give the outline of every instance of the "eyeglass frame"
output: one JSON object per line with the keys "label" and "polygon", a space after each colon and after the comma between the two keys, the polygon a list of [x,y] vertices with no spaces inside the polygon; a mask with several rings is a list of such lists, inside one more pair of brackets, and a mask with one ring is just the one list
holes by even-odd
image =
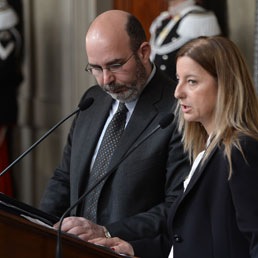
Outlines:
{"label": "eyeglass frame", "polygon": [[[115,73],[120,72],[122,68],[131,58],[132,57],[136,54],[134,53],[132,53],[128,58],[121,63],[117,63],[106,66],[108,67],[103,67],[99,66],[93,67],[88,63],[85,69],[85,71],[90,73],[94,75],[94,72],[92,72],[92,69],[95,69],[96,72],[100,74],[103,74],[104,69],[105,69],[113,73]],[[115,68],[115,70],[111,70],[113,69]],[[91,66],[90,68],[88,67]]]}

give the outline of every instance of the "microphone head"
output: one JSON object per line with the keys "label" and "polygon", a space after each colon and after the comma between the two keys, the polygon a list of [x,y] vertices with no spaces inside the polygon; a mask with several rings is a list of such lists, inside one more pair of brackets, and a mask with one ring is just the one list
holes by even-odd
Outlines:
{"label": "microphone head", "polygon": [[94,101],[95,100],[91,97],[89,98],[87,98],[81,101],[78,106],[81,112],[82,111],[86,109],[91,106]]}
{"label": "microphone head", "polygon": [[163,129],[167,127],[174,119],[174,114],[172,113],[170,113],[166,115],[160,120],[159,124],[161,129]]}

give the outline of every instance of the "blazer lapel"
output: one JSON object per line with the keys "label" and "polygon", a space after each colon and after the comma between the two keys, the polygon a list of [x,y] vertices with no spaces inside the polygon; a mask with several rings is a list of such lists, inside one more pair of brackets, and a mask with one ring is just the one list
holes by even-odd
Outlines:
{"label": "blazer lapel", "polygon": [[218,146],[216,146],[212,151],[210,155],[203,165],[201,165],[201,160],[195,171],[185,191],[183,192],[182,190],[182,193],[178,198],[174,204],[172,205],[172,209],[170,209],[170,212],[168,222],[168,227],[172,224],[175,216],[177,212],[178,208],[185,198],[190,193],[191,195],[191,191],[195,185],[198,181],[200,177],[204,172],[205,174],[205,170],[209,162],[212,158],[218,148]]}
{"label": "blazer lapel", "polygon": [[216,146],[212,151],[209,156],[207,160],[205,161],[203,165],[201,165],[202,161],[200,161],[200,162],[195,171],[195,172],[192,177],[184,193],[182,194],[180,202],[184,199],[187,194],[189,193],[196,183],[200,177],[205,171],[207,165],[218,148],[218,146]]}

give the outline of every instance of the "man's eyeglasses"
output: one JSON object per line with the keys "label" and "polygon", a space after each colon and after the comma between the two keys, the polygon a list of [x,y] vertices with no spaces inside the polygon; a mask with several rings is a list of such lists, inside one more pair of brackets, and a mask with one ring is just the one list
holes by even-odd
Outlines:
{"label": "man's eyeglasses", "polygon": [[103,75],[102,74],[104,69],[108,69],[107,70],[113,73],[120,72],[122,68],[130,59],[134,54],[133,52],[126,60],[121,63],[113,64],[109,65],[106,67],[105,68],[100,66],[95,65],[93,66],[89,64],[86,65],[85,71],[89,72],[94,75],[97,76]]}

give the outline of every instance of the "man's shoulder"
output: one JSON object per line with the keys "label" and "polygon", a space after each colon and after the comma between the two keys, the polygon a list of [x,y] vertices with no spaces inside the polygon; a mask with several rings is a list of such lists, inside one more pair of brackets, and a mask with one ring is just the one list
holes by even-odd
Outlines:
{"label": "man's shoulder", "polygon": [[172,108],[172,107],[175,103],[174,93],[176,86],[176,82],[167,76],[164,72],[160,71],[157,69],[155,74],[154,76],[144,91],[142,96],[141,99],[145,101],[145,103],[149,102],[150,103],[155,103],[156,107],[158,107],[158,110],[166,112]]}
{"label": "man's shoulder", "polygon": [[157,68],[154,78],[153,76],[153,81],[154,83],[164,87],[168,89],[172,89],[175,90],[177,83],[176,81],[175,81],[171,78],[165,73],[161,71],[158,69]]}

